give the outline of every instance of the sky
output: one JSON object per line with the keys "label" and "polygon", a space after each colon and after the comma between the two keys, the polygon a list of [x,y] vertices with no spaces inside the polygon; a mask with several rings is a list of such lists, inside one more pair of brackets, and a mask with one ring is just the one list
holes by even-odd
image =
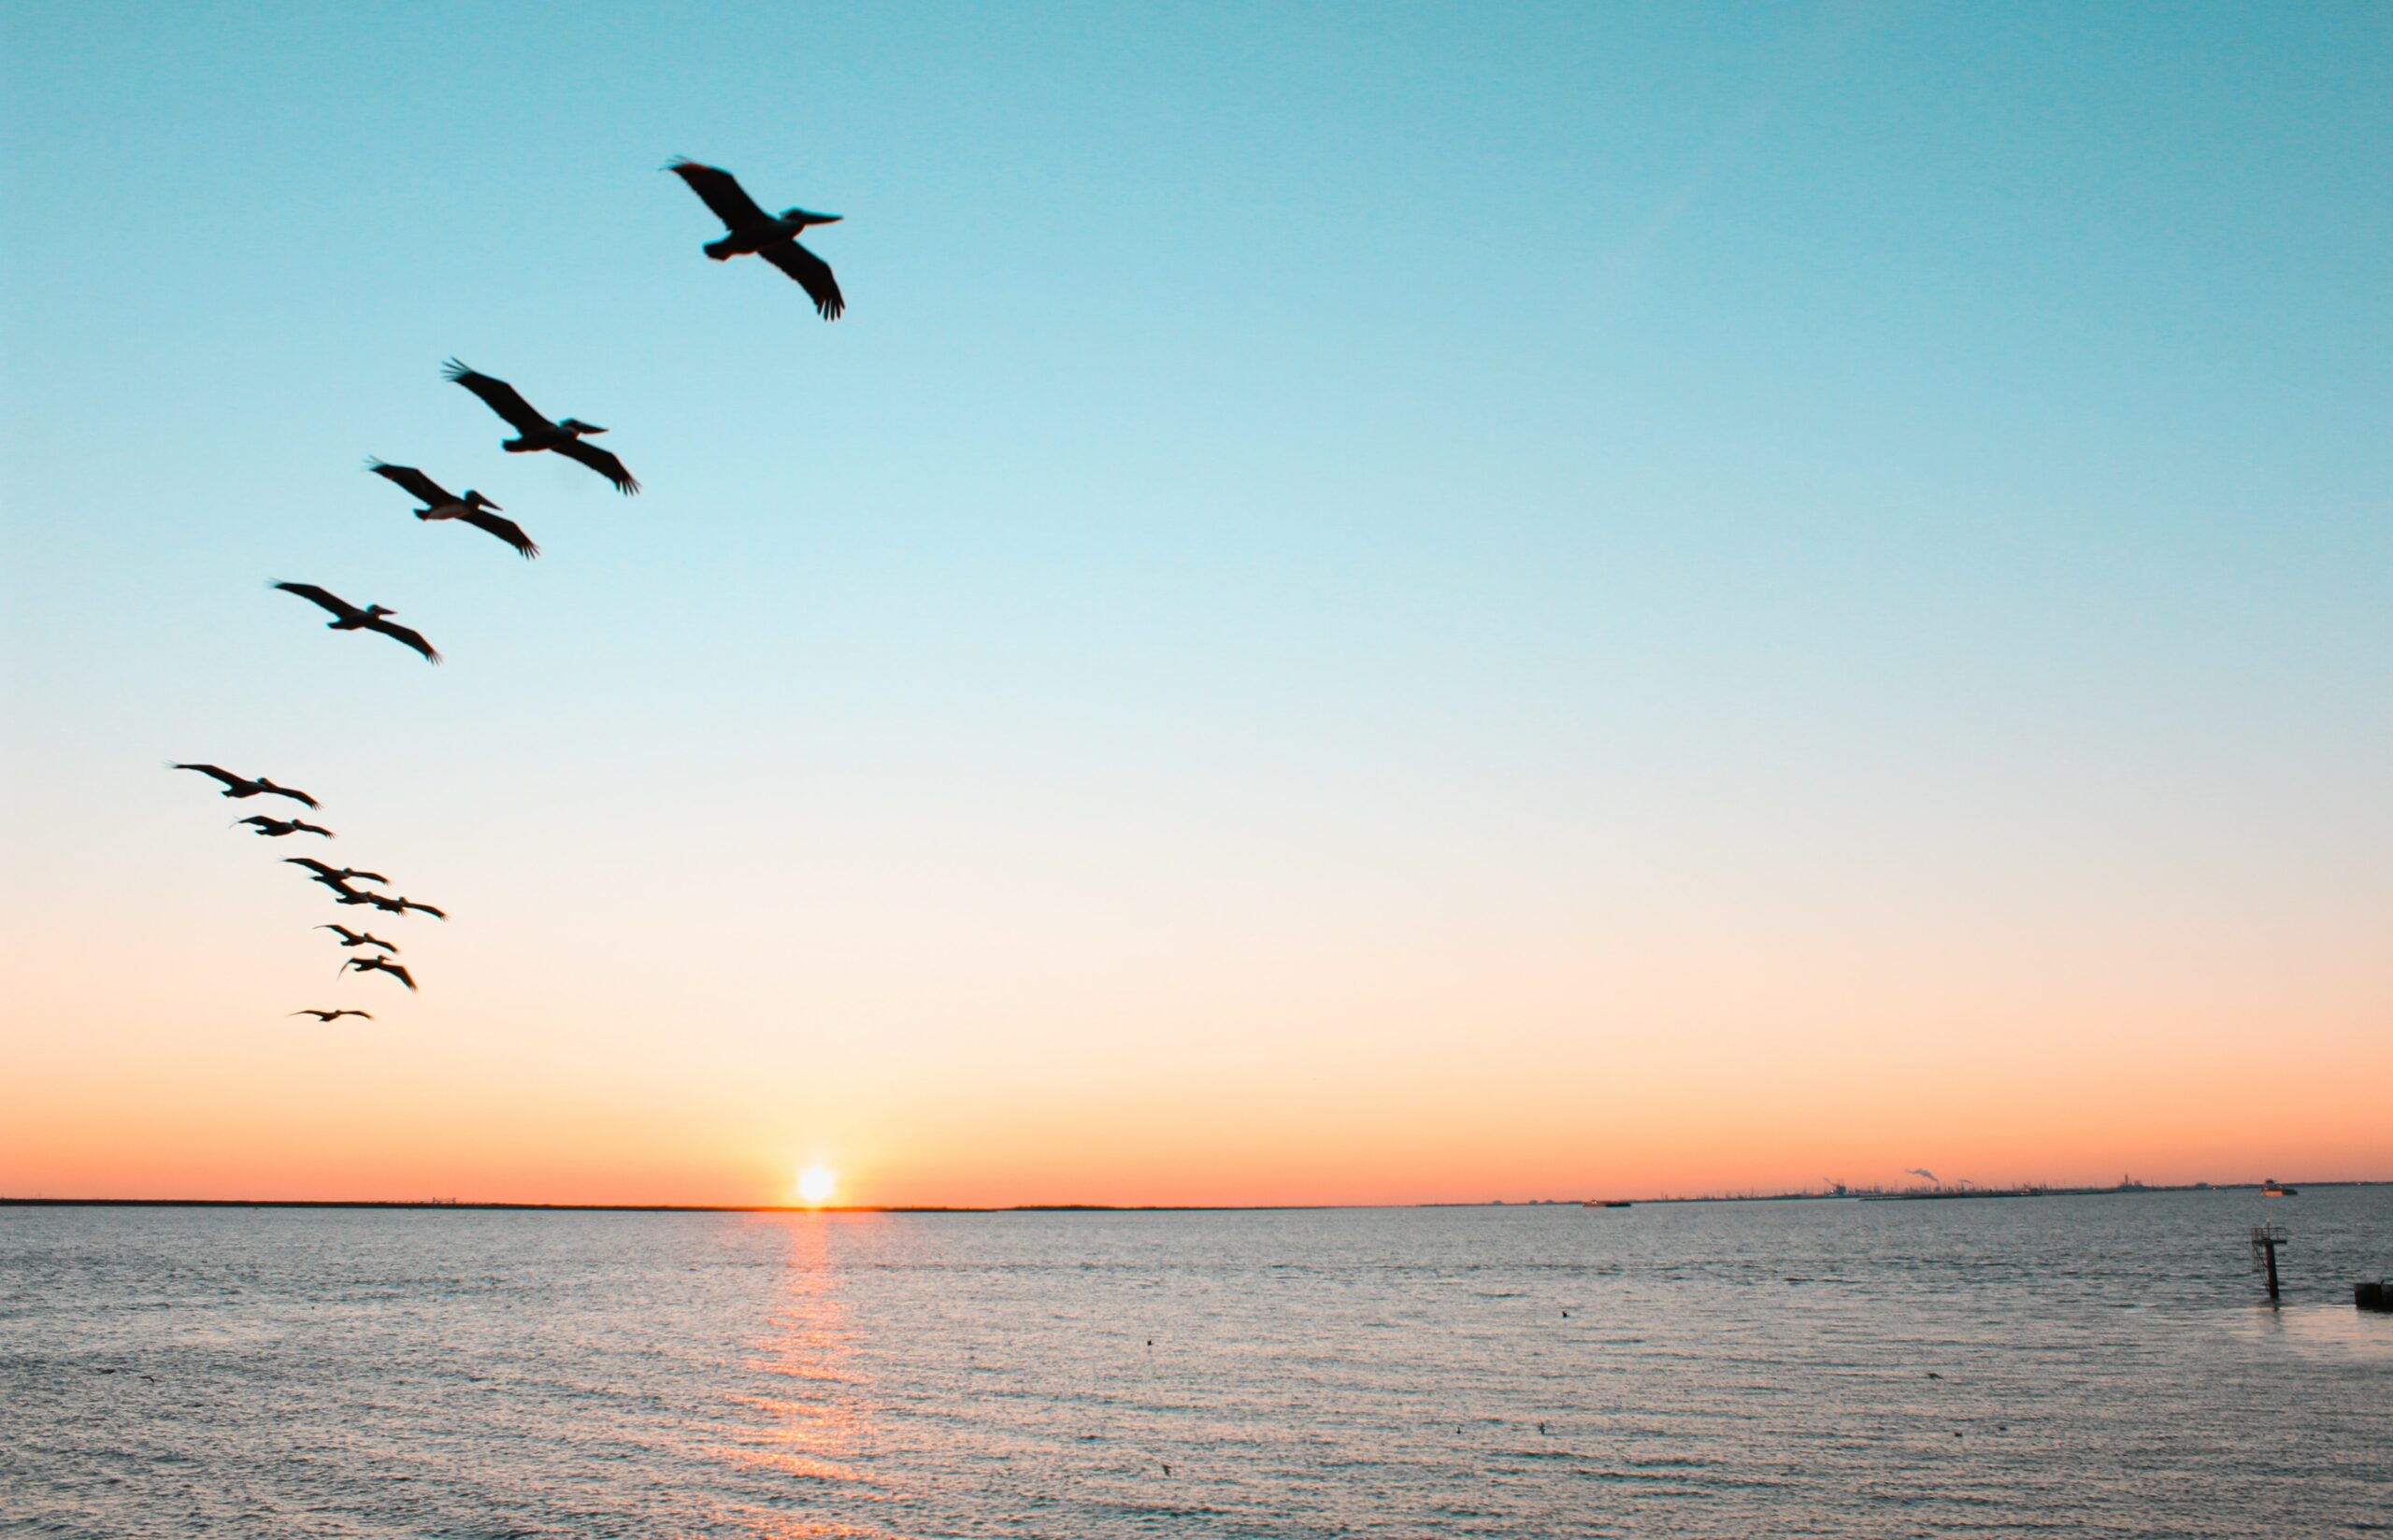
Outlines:
{"label": "sky", "polygon": [[[2381,6],[17,6],[7,7],[0,839],[0,1194],[778,1204],[815,1163],[855,1203],[1361,1203],[1770,1191],[1932,1170],[1982,1182],[2393,1178],[2393,14]],[[326,851],[451,913],[383,923],[423,988],[336,975],[335,909],[181,760],[306,787],[341,836]],[[850,300],[834,325],[763,263],[703,258],[721,227],[662,164],[681,154],[729,167],[763,203],[845,215],[810,236]],[[451,354],[609,434],[647,491],[624,500],[576,465],[499,452],[503,425],[437,372]],[[470,529],[416,523],[368,454],[493,496],[545,548],[528,565]],[[390,605],[448,654],[437,670],[379,637],[328,634],[274,578]],[[339,1004],[376,1014],[324,1029],[288,1011]]]}

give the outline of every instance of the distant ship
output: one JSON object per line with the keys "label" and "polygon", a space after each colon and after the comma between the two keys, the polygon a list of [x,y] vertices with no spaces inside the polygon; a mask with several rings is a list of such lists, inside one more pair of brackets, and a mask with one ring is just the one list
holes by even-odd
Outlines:
{"label": "distant ship", "polygon": [[1633,1205],[1631,1200],[1595,1200],[1591,1199],[1583,1201],[1582,1206],[1589,1208],[1626,1208]]}
{"label": "distant ship", "polygon": [[2281,1185],[2272,1178],[2265,1178],[2261,1190],[2261,1195],[2265,1198],[2287,1197],[2298,1195],[2299,1189]]}

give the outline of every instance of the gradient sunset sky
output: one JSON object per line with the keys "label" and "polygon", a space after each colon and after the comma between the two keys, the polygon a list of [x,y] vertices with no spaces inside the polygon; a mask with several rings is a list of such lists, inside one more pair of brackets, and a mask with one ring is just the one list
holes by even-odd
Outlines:
{"label": "gradient sunset sky", "polygon": [[[0,1194],[778,1202],[818,1162],[860,1203],[1417,1201],[1899,1182],[1910,1165],[1978,1181],[2393,1177],[2393,19],[2386,6],[12,6],[6,14],[5,1062],[0,1064]],[[345,860],[454,915],[385,923],[424,988],[336,978],[322,895],[177,760],[210,761],[313,790]],[[830,326],[771,268],[699,254],[721,227],[661,164],[680,153],[730,167],[762,201],[846,214],[814,237],[852,306]],[[626,501],[578,466],[500,454],[501,423],[437,372],[450,354],[597,423],[649,489]],[[495,497],[547,549],[529,565],[472,531],[417,524],[369,453]],[[392,605],[450,655],[437,671],[380,638],[331,635],[274,578]],[[340,1003],[379,1017],[323,1029],[285,1012]]]}

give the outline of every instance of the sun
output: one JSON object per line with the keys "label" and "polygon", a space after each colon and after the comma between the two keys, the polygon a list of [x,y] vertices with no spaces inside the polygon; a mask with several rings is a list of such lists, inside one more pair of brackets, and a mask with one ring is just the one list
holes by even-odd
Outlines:
{"label": "sun", "polygon": [[837,1174],[819,1164],[804,1170],[797,1178],[797,1191],[802,1202],[810,1206],[819,1206],[826,1203],[837,1188]]}

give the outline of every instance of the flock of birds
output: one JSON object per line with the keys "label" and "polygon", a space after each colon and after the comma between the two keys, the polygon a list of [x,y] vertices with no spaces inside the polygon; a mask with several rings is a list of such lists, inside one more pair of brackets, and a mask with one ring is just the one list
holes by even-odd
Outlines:
{"label": "flock of birds", "polygon": [[[679,177],[725,225],[727,234],[701,249],[717,262],[756,254],[795,280],[825,321],[838,319],[846,306],[830,267],[796,239],[808,228],[836,222],[841,218],[794,207],[770,216],[723,169],[679,158],[664,168]],[[451,359],[443,377],[471,392],[515,432],[501,447],[509,453],[552,452],[588,466],[626,495],[638,494],[641,486],[615,454],[586,441],[605,429],[571,417],[552,421],[510,385]],[[475,489],[454,495],[421,469],[371,459],[366,467],[416,499],[418,520],[465,523],[494,537],[528,560],[539,555],[539,548],[499,506]],[[332,893],[336,903],[401,918],[417,911],[446,921],[441,908],[387,891],[391,879],[380,874],[301,856],[283,858]],[[379,603],[360,606],[317,584],[277,580],[271,587],[308,601],[332,616],[326,629],[380,633],[437,665],[441,653],[420,632],[393,620],[396,611]],[[326,922],[346,952],[339,975],[382,973],[414,992],[419,988],[394,944],[365,931]],[[282,797],[311,812],[321,806],[314,796],[263,777],[245,777],[211,763],[180,763],[171,768],[200,773],[220,782],[224,798]],[[235,821],[260,837],[336,836],[332,829],[304,820],[260,813]],[[345,1007],[292,1011],[326,1024],[346,1017],[374,1020],[366,1010]]]}

